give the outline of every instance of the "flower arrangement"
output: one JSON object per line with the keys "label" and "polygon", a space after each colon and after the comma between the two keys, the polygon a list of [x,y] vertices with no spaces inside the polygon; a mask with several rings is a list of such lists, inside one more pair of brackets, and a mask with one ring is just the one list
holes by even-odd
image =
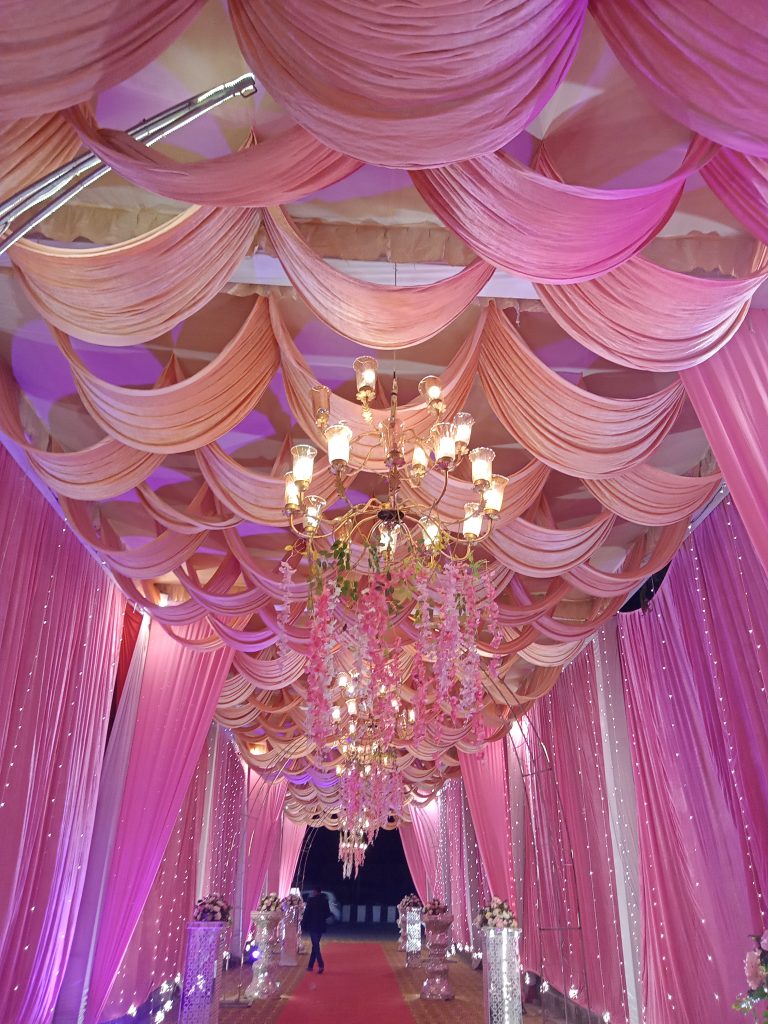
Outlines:
{"label": "flower arrangement", "polygon": [[487,907],[481,908],[475,920],[476,927],[507,928],[518,928],[518,923],[506,900],[494,896]]}
{"label": "flower arrangement", "polygon": [[404,896],[397,906],[398,911],[402,914],[409,909],[418,909],[422,907],[422,903],[418,895],[411,893]]}
{"label": "flower arrangement", "polygon": [[422,908],[422,916],[441,916],[448,913],[448,906],[436,897],[427,901]]}
{"label": "flower arrangement", "polygon": [[197,901],[193,913],[193,920],[205,922],[217,922],[226,923],[230,921],[231,917],[231,905],[225,900],[223,896],[217,894],[213,894]]}
{"label": "flower arrangement", "polygon": [[304,908],[304,901],[299,893],[290,893],[287,897],[283,898],[281,906],[284,911],[288,911],[296,907],[300,908]]}
{"label": "flower arrangement", "polygon": [[271,892],[262,897],[257,908],[258,912],[279,912],[282,908],[282,902],[277,893]]}
{"label": "flower arrangement", "polygon": [[[768,929],[760,935],[753,935],[755,949],[751,950],[746,954],[744,968],[749,991],[738,998],[732,1007],[744,1014],[751,1014],[757,1020],[755,1007],[763,1001],[768,1001]],[[764,1011],[763,1021],[768,1022],[768,1007]]]}

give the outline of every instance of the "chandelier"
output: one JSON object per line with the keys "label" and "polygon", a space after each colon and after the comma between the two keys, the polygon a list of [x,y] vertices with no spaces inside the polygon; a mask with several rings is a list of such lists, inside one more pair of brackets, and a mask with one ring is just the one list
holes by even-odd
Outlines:
{"label": "chandelier", "polygon": [[[325,386],[313,389],[314,420],[324,436],[337,497],[331,502],[311,491],[318,451],[306,443],[292,447],[292,469],[285,477],[284,511],[295,541],[281,568],[287,587],[299,560],[307,559],[309,582],[310,639],[307,674],[307,731],[320,758],[335,762],[343,836],[345,856],[358,866],[378,829],[399,816],[410,795],[404,785],[397,760],[403,742],[418,747],[433,721],[448,721],[454,726],[477,726],[485,698],[484,659],[493,659],[501,640],[495,596],[487,564],[475,554],[501,512],[507,478],[493,473],[494,451],[485,447],[469,448],[474,417],[461,411],[448,421],[439,378],[429,376],[418,387],[433,422],[425,437],[404,423],[398,408],[398,380],[393,373],[389,407],[377,423],[371,404],[377,392],[377,361],[362,356],[353,362],[365,429],[357,435],[346,422],[330,422],[331,394]],[[464,503],[464,516],[454,520],[440,508],[452,478],[465,465],[471,478],[475,499]],[[347,489],[359,472],[370,472],[369,465],[383,466],[384,492],[355,502]],[[436,499],[425,499],[418,490],[428,473],[437,473]]]}
{"label": "chandelier", "polygon": [[369,844],[366,838],[364,826],[356,826],[352,828],[344,828],[340,831],[338,860],[342,862],[342,873],[344,880],[356,875],[364,861],[366,852]]}

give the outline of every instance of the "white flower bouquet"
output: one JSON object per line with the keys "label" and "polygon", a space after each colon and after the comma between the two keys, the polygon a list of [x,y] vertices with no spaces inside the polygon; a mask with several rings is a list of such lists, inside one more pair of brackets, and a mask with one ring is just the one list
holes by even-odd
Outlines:
{"label": "white flower bouquet", "polygon": [[223,896],[217,894],[213,894],[197,901],[193,913],[193,920],[207,922],[217,922],[226,923],[230,921],[231,915],[231,905],[225,900]]}
{"label": "white flower bouquet", "polygon": [[277,893],[271,892],[262,897],[257,908],[258,912],[279,912],[282,908],[282,902]]}
{"label": "white flower bouquet", "polygon": [[409,909],[418,909],[422,907],[422,903],[418,895],[412,893],[403,897],[403,899],[398,903],[397,908],[400,913],[403,914]]}
{"label": "white flower bouquet", "polygon": [[475,920],[475,924],[479,927],[504,928],[518,928],[518,923],[507,902],[497,897],[492,897],[489,905],[481,909]]}
{"label": "white flower bouquet", "polygon": [[434,898],[427,901],[422,908],[422,916],[441,916],[448,913],[448,906],[436,898]]}

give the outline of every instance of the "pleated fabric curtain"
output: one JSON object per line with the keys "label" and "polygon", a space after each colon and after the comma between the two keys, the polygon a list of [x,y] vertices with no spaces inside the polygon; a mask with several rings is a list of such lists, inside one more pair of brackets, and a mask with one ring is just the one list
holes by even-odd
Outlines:
{"label": "pleated fabric curtain", "polygon": [[250,924],[250,913],[257,908],[272,860],[280,838],[286,789],[286,783],[284,779],[273,782],[264,779],[253,771],[249,771],[247,782],[246,822],[243,853],[243,880],[242,911],[240,915],[235,914],[235,933],[233,940],[237,948],[241,949]]}
{"label": "pleated fabric curtain", "polygon": [[297,865],[307,827],[305,823],[297,823],[284,815],[282,820],[278,882],[278,894],[282,897],[287,896],[290,890]]}
{"label": "pleated fabric curtain", "polygon": [[121,595],[4,449],[0,448],[0,530],[4,540],[0,558],[0,904],[5,909],[0,922],[0,1003],[4,1024],[36,1024],[50,1021],[73,940],[91,840],[114,679],[116,670],[124,603]]}
{"label": "pleated fabric curtain", "polygon": [[[224,647],[211,653],[178,643],[159,623],[152,623],[135,724],[127,760],[114,775],[102,778],[102,790],[121,802],[121,814],[111,851],[109,873],[100,919],[86,1014],[87,1024],[95,1024],[99,1020],[117,972],[149,894],[203,746],[223,683],[231,662],[232,652]],[[194,625],[185,633],[188,641],[204,637],[206,626]]]}
{"label": "pleated fabric curtain", "polygon": [[440,822],[439,800],[435,799],[425,804],[410,804],[411,823],[401,823],[400,831],[407,862],[417,893],[423,902],[435,895],[435,882],[437,877]]}
{"label": "pleated fabric curtain", "polygon": [[729,1005],[746,987],[742,964],[753,935],[766,926],[764,897],[768,866],[764,839],[768,812],[768,788],[764,767],[768,751],[768,713],[764,686],[768,675],[768,582],[732,502],[728,498],[683,546],[647,614],[638,611],[620,618],[620,643],[638,803],[644,1019],[660,1024],[693,1024],[700,1021],[724,1024],[734,1019]]}

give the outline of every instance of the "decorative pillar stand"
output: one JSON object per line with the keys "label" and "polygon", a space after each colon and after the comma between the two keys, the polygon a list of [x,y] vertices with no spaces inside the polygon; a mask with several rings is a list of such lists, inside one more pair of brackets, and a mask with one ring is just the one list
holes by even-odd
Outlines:
{"label": "decorative pillar stand", "polygon": [[282,923],[282,943],[279,962],[281,966],[296,966],[298,962],[300,923],[300,907],[291,905],[285,912]]}
{"label": "decorative pillar stand", "polygon": [[399,911],[398,921],[399,929],[399,937],[397,945],[398,950],[405,951],[407,943],[407,929],[406,910]]}
{"label": "decorative pillar stand", "polygon": [[454,998],[454,992],[449,979],[449,966],[446,956],[447,949],[450,943],[450,929],[453,922],[453,914],[433,915],[426,914],[423,918],[426,934],[426,942],[427,948],[426,975],[420,994],[422,999],[449,1000]]}
{"label": "decorative pillar stand", "polygon": [[519,962],[519,943],[521,928],[500,928],[482,927],[484,1001],[484,1024],[522,1024],[522,1007]]}
{"label": "decorative pillar stand", "polygon": [[204,921],[194,921],[187,924],[187,944],[181,996],[179,1024],[217,1024],[219,1017],[219,984],[223,934],[226,927],[224,923]]}
{"label": "decorative pillar stand", "polygon": [[405,913],[406,931],[405,943],[406,961],[406,967],[414,967],[421,963],[422,937],[422,917],[421,908],[411,908],[406,909]]}
{"label": "decorative pillar stand", "polygon": [[283,917],[282,911],[251,911],[251,919],[255,928],[255,939],[258,949],[258,958],[254,961],[252,980],[245,993],[247,1000],[275,998],[279,996],[280,982],[278,976],[281,941],[280,928]]}

